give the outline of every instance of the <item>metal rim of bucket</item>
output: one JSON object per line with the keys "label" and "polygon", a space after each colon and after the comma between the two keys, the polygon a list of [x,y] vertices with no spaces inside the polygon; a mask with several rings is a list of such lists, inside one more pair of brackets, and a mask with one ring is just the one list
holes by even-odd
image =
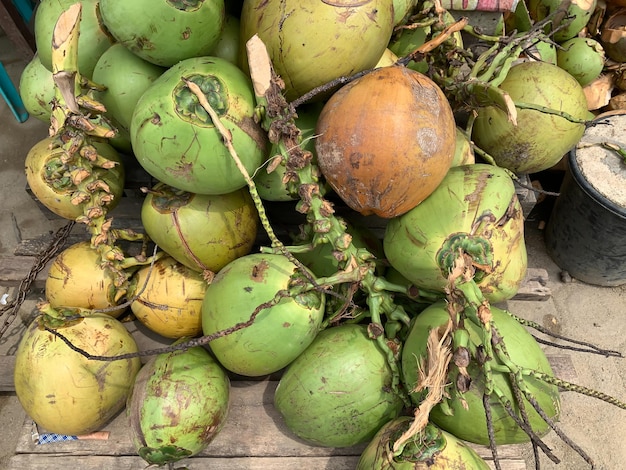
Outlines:
{"label": "metal rim of bucket", "polygon": [[609,200],[592,186],[583,175],[577,163],[576,154],[577,149],[576,147],[569,152],[568,157],[569,169],[574,179],[581,189],[593,200],[607,210],[622,218],[626,218],[626,209],[616,205]]}

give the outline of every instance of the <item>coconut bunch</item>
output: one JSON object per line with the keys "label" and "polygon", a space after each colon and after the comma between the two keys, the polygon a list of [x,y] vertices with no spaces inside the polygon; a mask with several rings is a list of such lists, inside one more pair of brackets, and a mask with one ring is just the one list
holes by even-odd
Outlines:
{"label": "coconut bunch", "polygon": [[[141,292],[144,296],[141,303],[135,301],[133,308],[141,312],[140,319],[166,337],[193,336],[199,334],[199,309],[187,309],[204,291],[207,283],[198,284],[198,278],[207,279],[231,258],[248,251],[256,234],[256,220],[250,209],[254,210],[251,200],[241,190],[233,194],[197,198],[191,203],[194,194],[174,195],[176,188],[145,188],[151,193],[147,199],[155,201],[155,205],[146,204],[146,220],[147,231],[155,235],[155,241],[173,254],[178,265],[168,270],[168,276],[157,276],[161,271],[146,277],[146,270],[142,274],[149,286],[129,279],[141,262],[146,261],[144,246],[140,255],[133,259],[126,257],[115,244],[116,237],[146,242],[147,237],[125,230],[111,229],[111,220],[105,215],[118,204],[124,192],[124,164],[137,164],[131,148],[129,129],[135,105],[148,86],[166,70],[164,59],[139,54],[122,39],[131,32],[112,27],[118,39],[114,38],[102,23],[101,10],[112,24],[126,17],[116,2],[105,4],[93,1],[81,2],[81,33],[76,35],[73,53],[77,54],[74,75],[77,81],[89,86],[90,103],[97,105],[97,110],[81,108],[81,112],[89,112],[92,123],[98,120],[106,123],[108,133],[103,131],[82,150],[92,159],[96,149],[110,160],[103,171],[90,169],[87,162],[73,163],[72,168],[76,176],[60,175],[57,160],[49,155],[52,151],[45,141],[32,150],[27,159],[27,173],[30,187],[40,201],[58,215],[74,220],[82,215],[83,207],[89,206],[88,221],[94,233],[93,248],[102,251],[95,261],[103,268],[91,275],[76,268],[72,274],[62,271],[66,261],[85,255],[87,260],[93,258],[84,244],[78,245],[58,257],[48,279],[48,299],[55,305],[73,305],[85,308],[112,309],[108,312],[119,316],[125,308],[113,309],[124,299]],[[43,120],[50,120],[54,110],[65,109],[55,105],[57,89],[50,52],[54,26],[61,13],[77,2],[65,1],[44,1],[36,13],[35,29],[38,53],[22,74],[20,89],[31,115]],[[211,40],[199,49],[187,50],[169,40],[174,31],[162,37],[159,48],[167,46],[172,57],[165,61],[173,62],[207,52],[207,48],[222,50],[227,56],[231,41],[224,45],[220,35],[226,27],[224,5],[219,2],[207,2],[197,14],[193,5],[171,5],[173,11],[186,10],[198,20],[193,24],[183,24],[181,35],[191,27],[204,29],[199,41]],[[157,286],[167,285],[168,281],[182,287],[190,295],[169,306],[175,314],[165,316],[149,305],[163,305],[165,299],[159,297]],[[213,217],[204,219],[203,224],[215,233],[215,244],[199,243],[189,239],[189,233],[199,229],[196,209],[204,205],[204,214],[213,213]],[[168,204],[171,209],[169,222],[159,217],[156,209]],[[88,188],[93,191],[95,181],[99,182],[98,189],[107,193],[87,200]],[[226,230],[235,239],[227,246],[222,235]],[[242,226],[233,226],[234,219],[246,221]],[[171,226],[171,233],[164,230],[163,222]],[[189,202],[191,210],[181,207]],[[106,241],[106,248],[96,248]],[[183,238],[173,239],[177,232]],[[220,218],[225,213],[230,221]]]}
{"label": "coconut bunch", "polygon": [[[57,214],[85,225],[92,237],[74,259],[68,254],[62,262],[65,277],[77,276],[74,281],[80,284],[82,275],[112,291],[123,289],[129,278],[124,271],[126,256],[114,245],[118,235],[110,228],[111,221],[105,217],[110,207],[115,205],[123,187],[123,172],[118,168],[120,161],[103,141],[116,133],[102,114],[104,108],[93,98],[92,91],[97,87],[81,76],[76,63],[81,5],[75,4],[59,17],[54,29],[51,43],[55,97],[52,101],[50,136],[28,153],[26,164],[28,179],[35,195]],[[87,349],[93,354],[136,353],[138,349],[134,339],[123,325],[111,315],[82,308],[77,298],[91,298],[108,292],[89,290],[84,283],[76,289],[71,282],[67,290],[50,288],[47,301],[38,305],[39,315],[32,321],[19,344],[16,360],[15,387],[18,398],[29,415],[42,427],[52,432],[73,435],[96,431],[123,408],[140,365],[138,357],[102,366],[72,351],[67,344]],[[53,331],[64,330],[66,342],[57,341]],[[46,354],[37,354],[44,349]]]}
{"label": "coconut bunch", "polygon": [[[40,11],[40,19],[57,7],[62,7],[51,31],[53,97],[46,101],[40,116],[51,120],[50,137],[30,151],[26,162],[29,185],[40,201],[58,215],[86,225],[91,238],[63,250],[54,260],[46,280],[46,302],[38,306],[39,314],[20,343],[18,369],[15,379],[17,394],[26,411],[41,428],[61,434],[80,435],[99,429],[126,406],[139,434],[136,443],[140,455],[149,463],[167,463],[200,452],[221,428],[228,410],[229,384],[221,366],[200,348],[162,357],[155,370],[144,373],[152,378],[167,373],[156,382],[159,388],[134,384],[140,365],[136,341],[117,318],[132,304],[145,323],[166,338],[194,337],[201,332],[199,308],[207,285],[206,278],[161,252],[147,256],[149,238],[131,230],[114,228],[109,213],[119,202],[124,190],[124,169],[119,154],[109,142],[116,141],[116,147],[123,149],[124,142],[115,140],[118,122],[126,123],[133,106],[132,92],[121,98],[127,90],[107,78],[107,86],[97,85],[79,73],[81,64],[90,74],[104,74],[112,57],[118,67],[124,58],[136,77],[134,90],[142,90],[164,70],[138,60],[124,48],[107,48],[101,69],[79,62],[80,37],[80,26],[94,23],[81,23],[82,3],[71,3],[61,6],[49,1]],[[246,206],[245,193],[235,198],[205,201],[237,218],[244,217],[239,207]],[[194,404],[179,408],[189,429],[179,429],[176,422],[163,423],[163,410],[182,403]],[[120,242],[141,242],[141,248],[131,257]],[[160,420],[160,433],[151,435],[147,433],[156,415]],[[131,356],[102,364],[95,357],[117,356]],[[110,118],[100,99],[105,100],[119,120]],[[181,398],[180,386],[183,381],[187,393],[194,394],[186,399]],[[42,348],[50,352],[44,355],[33,355],[29,352]],[[167,291],[187,293],[169,299]],[[191,362],[197,376],[186,373]],[[44,397],[56,396],[50,405]],[[254,230],[256,218],[252,216],[250,225]],[[187,436],[179,442],[174,436]],[[71,389],[78,382],[80,390]],[[211,393],[216,399],[206,401]],[[210,406],[198,407],[204,401]],[[85,5],[88,17],[91,10]]]}

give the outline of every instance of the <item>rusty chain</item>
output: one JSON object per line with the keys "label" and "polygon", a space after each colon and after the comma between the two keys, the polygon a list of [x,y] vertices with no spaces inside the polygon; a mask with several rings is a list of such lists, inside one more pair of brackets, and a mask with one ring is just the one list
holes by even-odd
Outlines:
{"label": "rusty chain", "polygon": [[15,297],[0,309],[0,317],[4,317],[7,314],[0,328],[0,339],[2,337],[17,315],[37,276],[64,246],[67,239],[76,221],[71,221],[56,231],[50,244],[38,254],[33,265],[25,278],[20,281]]}

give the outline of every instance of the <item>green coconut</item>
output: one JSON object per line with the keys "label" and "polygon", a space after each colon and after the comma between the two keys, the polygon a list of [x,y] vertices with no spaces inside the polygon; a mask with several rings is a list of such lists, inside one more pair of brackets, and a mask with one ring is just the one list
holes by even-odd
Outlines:
{"label": "green coconut", "polygon": [[240,47],[240,38],[239,34],[240,28],[240,23],[239,18],[227,13],[225,17],[224,25],[219,39],[216,45],[211,52],[211,55],[223,58],[236,65],[238,62]]}
{"label": "green coconut", "polygon": [[406,23],[408,19],[411,15],[418,2],[417,0],[393,0],[394,12],[394,25],[400,25]]}
{"label": "green coconut", "polygon": [[159,182],[147,195],[143,203],[141,213],[142,224],[150,239],[179,262],[197,272],[211,271],[215,273],[235,259],[250,252],[256,239],[258,223],[258,214],[247,188],[223,195],[202,195],[181,191]]}
{"label": "green coconut", "polygon": [[52,74],[41,62],[38,54],[35,54],[29,62],[24,68],[20,78],[19,87],[19,91],[24,105],[30,116],[45,122],[49,122],[51,114],[51,102],[55,95],[55,86]]}
{"label": "green coconut", "polygon": [[404,403],[392,386],[392,373],[385,355],[368,333],[366,325],[345,324],[324,329],[315,340],[288,368],[283,375],[275,392],[274,404],[290,431],[309,444],[330,447],[346,447],[369,441],[383,425],[400,414]]}
{"label": "green coconut", "polygon": [[360,457],[356,470],[487,470],[491,468],[474,450],[461,440],[429,423],[422,432],[412,436],[401,448],[398,452],[394,452],[394,444],[400,440],[404,433],[408,432],[414,419],[408,416],[400,416],[384,425],[365,448]]}
{"label": "green coconut", "polygon": [[585,129],[584,121],[587,117],[587,101],[581,86],[573,76],[556,65],[542,62],[524,62],[512,67],[504,81],[500,84],[500,89],[507,93],[515,104],[517,111],[517,123],[513,123],[502,109],[492,106],[478,109],[472,132],[472,139],[477,147],[490,154],[498,165],[517,173],[535,173],[552,167],[570,150],[578,143]]}
{"label": "green coconut", "polygon": [[[256,33],[265,44],[276,71],[285,82],[285,91],[288,99],[294,99],[313,89],[341,76],[348,76],[375,66],[388,44],[394,25],[393,0],[347,0],[334,2],[314,0],[290,0],[270,2],[263,0],[245,0],[241,15],[241,37],[243,45]],[[240,62],[242,68],[247,69],[247,58],[242,47]]]}
{"label": "green coconut", "polygon": [[579,34],[587,24],[596,8],[597,0],[578,0],[565,3],[561,0],[528,0],[527,5],[528,10],[531,17],[534,21],[539,21],[544,19],[550,15],[553,15],[552,27],[554,31],[552,39],[558,42],[562,42],[572,38]]}
{"label": "green coconut", "polygon": [[418,288],[443,294],[449,286],[448,278],[460,251],[471,257],[477,268],[473,277],[484,296],[492,303],[501,302],[511,298],[516,294],[526,274],[527,264],[527,254],[524,239],[524,220],[513,182],[504,170],[495,166],[480,163],[452,167],[435,191],[420,204],[403,215],[391,219],[387,225],[383,241],[385,255],[391,265]]}
{"label": "green coconut", "polygon": [[228,414],[230,391],[230,382],[225,372],[203,347],[197,347],[160,354],[152,358],[137,375],[132,392],[127,402],[127,413],[132,442],[140,456],[147,462],[154,465],[164,465],[198,454],[207,447],[224,426]]}
{"label": "green coconut", "polygon": [[141,58],[158,65],[169,67],[184,59],[208,55],[216,45],[221,35],[225,17],[224,0],[100,0],[102,17],[103,22],[115,39]]}
{"label": "green coconut", "polygon": [[96,64],[93,74],[93,81],[108,88],[104,92],[98,93],[98,99],[105,105],[107,112],[124,128],[129,129],[133,112],[137,102],[146,89],[166,70],[162,68],[144,60],[134,54],[121,44],[115,44],[105,51]]}
{"label": "green coconut", "polygon": [[[211,341],[210,347],[217,360],[227,369],[237,374],[252,377],[257,377],[277,372],[292,362],[309,346],[321,329],[325,306],[325,294],[312,290],[300,293],[284,294],[303,278],[298,267],[282,254],[253,253],[236,259],[223,268],[214,278],[207,288],[202,307],[202,326],[205,337],[235,327],[235,330]],[[236,327],[249,321],[253,318],[253,322],[242,329]]]}
{"label": "green coconut", "polygon": [[[440,402],[429,414],[430,421],[442,429],[461,439],[483,445],[489,445],[489,437],[483,401],[486,385],[482,369],[474,359],[466,369],[472,380],[467,391],[456,393],[456,372],[448,375],[450,397],[447,402],[451,408],[444,407]],[[541,347],[524,327],[507,312],[491,305],[492,322],[505,346],[510,360],[519,367],[528,370],[535,370],[542,374],[553,376],[551,367]],[[405,340],[402,355],[402,371],[407,389],[414,390],[419,381],[419,367],[428,357],[427,339],[431,330],[445,326],[450,318],[445,301],[441,300],[424,309],[415,319]],[[530,438],[511,416],[494,392],[489,398],[495,442],[499,445],[529,442]],[[531,375],[524,375],[523,382],[548,417],[557,420],[560,412],[560,400],[558,388]],[[502,361],[496,357],[488,357],[492,367],[493,385],[510,404],[518,419],[522,420],[523,413],[515,398],[515,392],[508,372],[497,370],[497,366],[503,366]],[[540,416],[525,398],[523,404],[529,424],[537,435],[544,436],[551,428]],[[482,328],[470,321],[465,321],[464,325],[469,334],[471,351],[476,351],[481,346]],[[422,390],[411,393],[412,402],[417,406],[424,400],[427,391]]]}
{"label": "green coconut", "polygon": [[[111,361],[100,361],[89,359],[73,349],[51,332],[43,328],[40,315],[24,331],[15,355],[14,383],[16,396],[29,417],[42,428],[49,432],[71,435],[87,434],[102,429],[116,414],[122,410],[131,391],[135,377],[141,366],[140,357]],[[76,308],[55,309],[65,315],[74,315],[80,320],[53,329],[77,348],[91,355],[108,357],[139,352],[133,337],[121,322],[109,315]]]}
{"label": "green coconut", "polygon": [[605,61],[605,53],[601,43],[591,38],[581,37],[576,37],[562,43],[560,48],[556,51],[557,65],[572,75],[583,87],[589,84],[597,78],[601,73],[604,67]]}
{"label": "green coconut", "polygon": [[[283,159],[277,166],[273,165],[273,159],[280,156],[280,152],[278,144],[273,144],[270,148],[268,156],[268,161],[263,167],[259,169],[254,177],[254,181],[256,185],[259,196],[266,201],[291,201],[299,199],[298,194],[289,191],[287,183],[285,179],[286,167],[286,163]],[[315,127],[321,111],[321,105],[317,103],[312,105],[299,108],[295,123],[300,130],[302,139],[301,148],[312,153],[314,161],[316,160],[315,153]]]}
{"label": "green coconut", "polygon": [[145,170],[160,181],[178,189],[198,194],[226,194],[244,187],[246,182],[224,143],[220,132],[187,83],[192,82],[198,86],[223,125],[231,133],[233,146],[248,174],[252,175],[263,162],[267,151],[267,135],[254,119],[255,99],[251,81],[238,67],[224,59],[216,57],[199,57],[187,59],[170,68],[151,85],[138,101],[131,122],[131,142],[137,160]]}

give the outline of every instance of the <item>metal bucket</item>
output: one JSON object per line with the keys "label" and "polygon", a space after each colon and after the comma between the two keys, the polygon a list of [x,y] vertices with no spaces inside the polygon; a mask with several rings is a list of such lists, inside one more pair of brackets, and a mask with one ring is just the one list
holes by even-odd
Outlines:
{"label": "metal bucket", "polygon": [[595,125],[588,128],[578,145],[568,154],[568,166],[560,192],[545,230],[545,239],[547,251],[557,265],[571,276],[586,283],[602,286],[614,286],[626,284],[626,161],[615,148],[626,150],[626,113],[602,115],[594,120]]}

